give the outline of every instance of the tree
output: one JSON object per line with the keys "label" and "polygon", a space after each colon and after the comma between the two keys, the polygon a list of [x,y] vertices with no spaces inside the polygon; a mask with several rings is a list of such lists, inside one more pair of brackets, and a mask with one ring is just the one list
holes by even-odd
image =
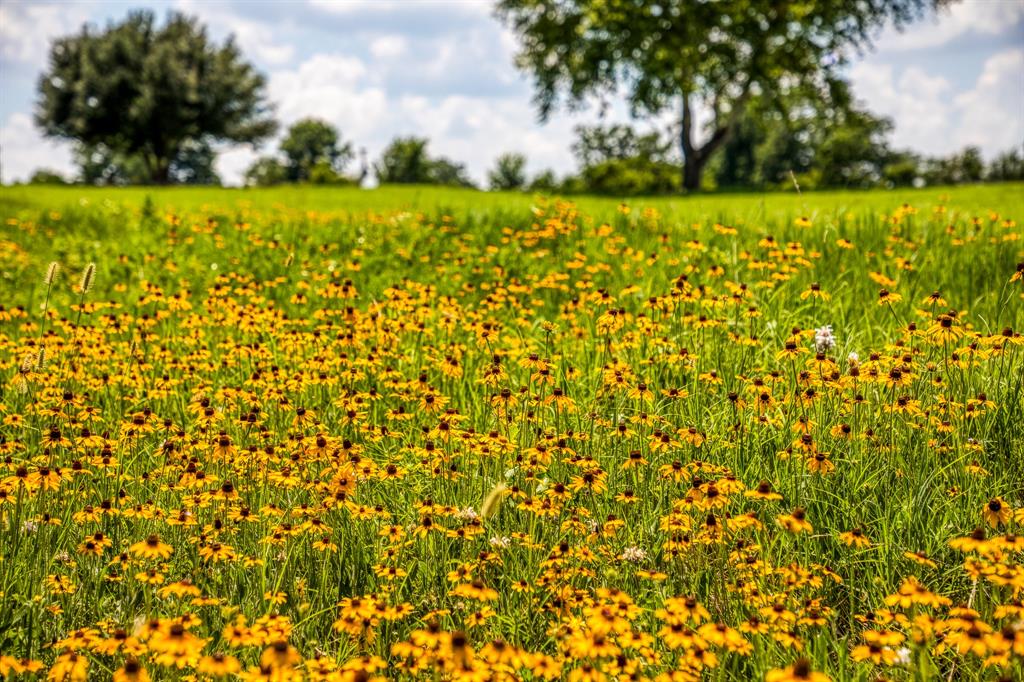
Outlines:
{"label": "tree", "polygon": [[891,154],[882,171],[885,184],[890,187],[902,187],[911,186],[919,182],[921,173],[920,160],[915,154],[907,151],[899,151]]}
{"label": "tree", "polygon": [[279,160],[273,157],[268,156],[257,159],[246,171],[244,177],[245,185],[261,187],[273,186],[287,182],[288,177],[287,170]]}
{"label": "tree", "polygon": [[984,165],[980,150],[976,147],[968,146],[960,152],[946,157],[928,159],[924,164],[923,177],[927,185],[950,185],[982,181],[984,171]]}
{"label": "tree", "polygon": [[172,12],[163,26],[158,26],[152,11],[135,11],[123,21],[98,32],[86,24],[78,34],[56,40],[51,46],[48,69],[39,79],[36,121],[46,136],[74,140],[89,148],[105,147],[113,153],[142,159],[148,181],[161,184],[171,181],[171,165],[186,144],[224,141],[254,143],[272,134],[276,127],[265,101],[265,80],[241,55],[232,38],[221,45],[214,44],[196,19]]}
{"label": "tree", "polygon": [[791,173],[799,178],[801,187],[872,187],[882,182],[885,169],[894,157],[888,146],[888,136],[892,128],[891,121],[873,115],[855,104],[846,82],[834,81],[828,90],[798,89],[783,93],[764,93],[751,98],[733,133],[725,143],[711,166],[716,187],[766,188],[792,184]]}
{"label": "tree", "polygon": [[979,182],[983,179],[984,169],[984,162],[979,148],[973,146],[969,146],[962,151],[958,158],[959,177],[959,181],[970,183]]}
{"label": "tree", "polygon": [[285,163],[289,179],[298,182],[309,181],[313,169],[320,164],[327,166],[318,170],[318,177],[323,178],[327,176],[326,170],[333,170],[337,175],[354,156],[352,146],[348,143],[341,143],[337,129],[322,120],[307,118],[297,122],[290,127],[286,136],[279,146],[285,157]]}
{"label": "tree", "polygon": [[443,157],[435,159],[430,157],[427,150],[429,140],[425,138],[411,137],[396,137],[384,150],[379,161],[373,166],[380,184],[435,184],[468,187],[474,186],[463,165]]}
{"label": "tree", "polygon": [[554,171],[550,169],[545,169],[536,175],[529,183],[527,189],[532,192],[549,193],[557,189],[558,185],[558,181]]}
{"label": "tree", "polygon": [[[889,22],[901,27],[944,0],[824,0],[788,2],[773,0],[722,0],[715,2],[671,0],[655,3],[626,0],[499,0],[496,12],[518,36],[521,46],[516,64],[532,74],[540,117],[545,120],[564,96],[570,107],[579,107],[592,97],[606,97],[624,90],[634,112],[656,115],[670,108],[678,108],[679,142],[684,161],[682,184],[688,190],[698,189],[705,164],[733,133],[751,96],[797,85],[815,84],[820,87],[834,78],[833,67],[843,63],[851,52],[868,46],[875,31]],[[709,113],[710,122],[702,142],[695,127],[695,110],[699,107]]]}
{"label": "tree", "polygon": [[815,164],[820,171],[820,185],[826,187],[867,188],[877,185],[881,181],[886,164],[890,157],[887,138],[893,127],[892,121],[877,117],[865,111],[851,108],[840,112],[836,119],[828,122],[821,140],[816,149]]}
{"label": "tree", "polygon": [[393,140],[383,152],[379,161],[373,166],[378,179],[381,184],[402,184],[417,183],[423,184],[431,182],[431,164],[427,152],[428,139],[424,138],[410,137],[400,137]]}
{"label": "tree", "polygon": [[654,161],[638,156],[633,158],[608,160],[582,169],[580,176],[586,193],[617,196],[629,196],[665,194],[678,190],[678,166],[662,161]]}
{"label": "tree", "polygon": [[993,160],[988,169],[986,178],[991,181],[1015,181],[1024,180],[1024,159],[1021,155],[1019,149],[1012,149],[999,155]]}
{"label": "tree", "polygon": [[37,169],[28,180],[28,184],[33,185],[65,185],[69,184],[68,180],[60,173],[56,171],[48,169]]}
{"label": "tree", "polygon": [[526,175],[525,171],[526,159],[524,155],[516,153],[505,153],[498,157],[495,163],[495,167],[488,175],[488,179],[491,189],[498,190],[522,190],[526,183]]}
{"label": "tree", "polygon": [[664,142],[656,132],[640,134],[629,125],[615,124],[608,126],[577,126],[575,130],[577,138],[571,147],[581,166],[579,178],[584,190],[590,193],[623,196],[646,194],[663,194],[678,189],[678,165],[672,162],[669,151],[671,145]]}
{"label": "tree", "polygon": [[440,185],[462,187],[474,187],[473,182],[469,178],[464,164],[458,163],[442,156],[429,162],[428,183]]}

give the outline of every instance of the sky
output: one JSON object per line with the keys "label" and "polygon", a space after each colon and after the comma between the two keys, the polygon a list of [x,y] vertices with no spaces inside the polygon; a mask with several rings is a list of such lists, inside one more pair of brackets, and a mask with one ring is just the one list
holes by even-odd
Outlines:
{"label": "sky", "polygon": [[[515,69],[516,38],[493,16],[492,0],[294,0],[287,2],[240,0],[163,0],[159,2],[0,0],[0,171],[4,183],[25,179],[40,166],[73,175],[70,143],[44,139],[32,123],[36,83],[46,64],[49,40],[77,31],[85,21],[97,26],[120,20],[133,8],[148,7],[161,16],[174,9],[198,16],[218,41],[233,33],[248,58],[267,76],[269,96],[284,126],[308,115],[325,119],[372,159],[397,135],[428,136],[431,152],[465,163],[472,178],[482,182],[497,156],[510,150],[526,153],[530,173],[550,168],[563,175],[576,166],[570,150],[576,124],[629,121],[627,107],[613,100],[603,115],[597,105],[575,113],[559,111],[542,125],[536,116],[529,77]],[[856,96],[870,111],[890,117],[895,125],[892,143],[926,155],[942,155],[976,144],[987,158],[1024,143],[1024,0],[964,0],[901,31],[885,29],[871,50],[846,67]],[[226,183],[238,184],[246,167],[258,156],[276,150],[276,139],[257,149],[246,146],[225,148],[218,156],[217,169]],[[638,127],[667,126],[669,119],[639,122]]]}

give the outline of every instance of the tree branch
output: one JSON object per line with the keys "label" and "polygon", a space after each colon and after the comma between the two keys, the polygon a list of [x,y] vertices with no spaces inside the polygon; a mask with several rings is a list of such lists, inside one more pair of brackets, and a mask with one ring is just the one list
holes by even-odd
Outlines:
{"label": "tree branch", "polygon": [[717,126],[709,140],[697,150],[697,154],[705,159],[726,142],[738,121],[750,96],[750,79],[748,78],[743,86],[742,94],[734,102],[727,121],[724,125]]}

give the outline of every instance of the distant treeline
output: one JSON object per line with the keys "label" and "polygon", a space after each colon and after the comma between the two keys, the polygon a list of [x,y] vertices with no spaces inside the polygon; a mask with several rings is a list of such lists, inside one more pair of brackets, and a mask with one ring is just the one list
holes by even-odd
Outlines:
{"label": "distant treeline", "polygon": [[[704,190],[768,190],[792,187],[795,181],[801,189],[899,187],[1024,180],[1024,155],[1014,148],[986,163],[977,147],[969,147],[948,156],[931,158],[891,149],[886,140],[892,124],[856,109],[830,120],[812,116],[744,121],[704,173]],[[674,155],[672,142],[655,132],[643,133],[628,125],[578,126],[572,150],[579,171],[559,178],[551,169],[528,175],[526,155],[512,151],[499,156],[487,176],[486,188],[494,190],[626,196],[679,193],[681,161]],[[373,175],[380,184],[419,184],[476,187],[464,165],[447,158],[431,156],[427,138],[409,136],[394,139],[371,166],[363,149],[356,164],[353,145],[343,140],[336,129],[322,120],[306,119],[291,125],[276,154],[261,157],[245,171],[245,185],[262,187],[293,183],[320,185],[358,185]],[[63,184],[120,185],[147,184],[148,174],[140,159],[113,153],[107,147],[79,147],[75,155],[79,171],[74,180],[48,170],[36,171],[30,184]],[[186,185],[220,185],[221,181],[214,169],[215,153],[210,144],[186,145],[170,165],[168,182]]]}

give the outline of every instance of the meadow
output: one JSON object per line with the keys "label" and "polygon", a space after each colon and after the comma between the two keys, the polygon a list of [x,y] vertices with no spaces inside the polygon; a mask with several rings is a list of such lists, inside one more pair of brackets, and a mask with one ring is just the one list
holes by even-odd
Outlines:
{"label": "meadow", "polygon": [[0,193],[0,678],[59,680],[609,680],[1019,680],[1024,658],[1024,246],[1024,185],[886,191],[725,195],[619,201],[421,188],[267,190],[3,188]]}

